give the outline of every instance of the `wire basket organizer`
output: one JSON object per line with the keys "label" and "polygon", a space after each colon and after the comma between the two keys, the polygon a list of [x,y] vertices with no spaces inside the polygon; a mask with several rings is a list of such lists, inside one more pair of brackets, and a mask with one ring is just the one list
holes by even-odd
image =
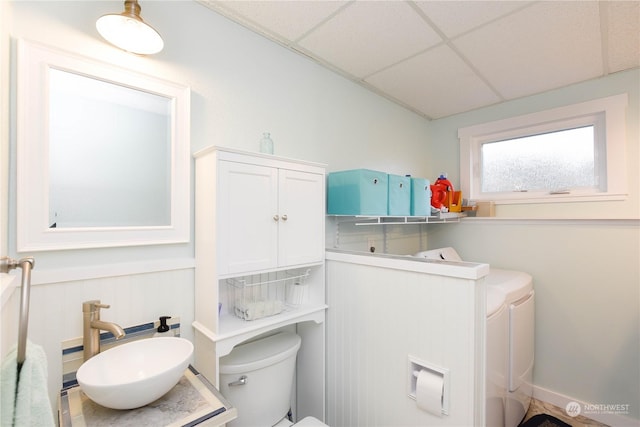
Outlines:
{"label": "wire basket organizer", "polygon": [[302,271],[283,271],[227,279],[228,306],[231,313],[244,320],[254,320],[278,314],[288,309],[295,309],[303,303],[305,296],[305,281],[309,277],[310,269]]}

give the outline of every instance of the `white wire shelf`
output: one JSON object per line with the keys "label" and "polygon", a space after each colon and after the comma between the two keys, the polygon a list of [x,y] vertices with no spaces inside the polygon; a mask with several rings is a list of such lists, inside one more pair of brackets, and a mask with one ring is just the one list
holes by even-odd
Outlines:
{"label": "white wire shelf", "polygon": [[427,216],[383,216],[361,215],[330,215],[328,216],[339,218],[352,219],[357,226],[374,225],[397,225],[420,224],[454,222],[459,222],[461,218],[466,216],[465,214],[454,212],[447,213],[438,213],[437,215]]}

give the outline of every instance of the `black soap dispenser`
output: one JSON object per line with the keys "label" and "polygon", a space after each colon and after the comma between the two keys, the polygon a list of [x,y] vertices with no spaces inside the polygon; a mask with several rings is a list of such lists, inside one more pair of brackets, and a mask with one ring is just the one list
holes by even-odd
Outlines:
{"label": "black soap dispenser", "polygon": [[171,318],[171,316],[160,316],[159,318],[160,324],[157,329],[157,333],[153,335],[156,336],[166,336],[170,329],[169,325],[167,324],[167,320]]}

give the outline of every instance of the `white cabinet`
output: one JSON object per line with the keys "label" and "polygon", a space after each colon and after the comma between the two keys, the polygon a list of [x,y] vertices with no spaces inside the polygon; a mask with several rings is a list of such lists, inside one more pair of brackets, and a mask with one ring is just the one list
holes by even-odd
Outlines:
{"label": "white cabinet", "polygon": [[244,163],[237,161],[219,160],[218,215],[220,250],[217,255],[219,275],[253,272],[318,262],[323,260],[324,193],[324,174],[319,171],[300,170],[300,165],[282,164],[278,167]]}
{"label": "white cabinet", "polygon": [[285,169],[279,169],[279,206],[280,210],[279,257],[280,265],[295,265],[321,261],[324,259],[325,239],[324,229],[325,219],[325,174],[311,173]]}
{"label": "white cabinet", "polygon": [[[302,346],[298,354],[296,410],[298,416],[313,416],[324,419],[325,335],[325,272],[324,268],[325,242],[325,168],[320,164],[256,153],[250,153],[212,146],[195,154],[195,249],[196,253],[194,334],[195,340],[195,367],[211,382],[219,386],[219,359],[230,352],[236,345],[249,339],[282,328],[294,329],[302,338]],[[273,278],[301,273],[305,273],[304,294],[300,304],[287,306],[281,313],[252,320],[242,320],[231,307],[237,302],[231,283],[271,283]]]}

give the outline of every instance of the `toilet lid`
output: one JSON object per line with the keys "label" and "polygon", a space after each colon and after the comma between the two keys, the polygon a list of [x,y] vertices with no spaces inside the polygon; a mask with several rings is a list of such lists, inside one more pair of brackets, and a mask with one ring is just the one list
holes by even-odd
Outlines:
{"label": "toilet lid", "polygon": [[313,417],[306,417],[293,425],[295,426],[293,427],[327,427],[329,426],[323,423],[319,420]]}
{"label": "toilet lid", "polygon": [[296,354],[301,345],[301,338],[296,334],[289,332],[281,332],[274,335],[244,344],[237,345],[228,355],[221,357],[219,363],[220,373],[225,374],[233,374],[244,373],[270,366]]}

